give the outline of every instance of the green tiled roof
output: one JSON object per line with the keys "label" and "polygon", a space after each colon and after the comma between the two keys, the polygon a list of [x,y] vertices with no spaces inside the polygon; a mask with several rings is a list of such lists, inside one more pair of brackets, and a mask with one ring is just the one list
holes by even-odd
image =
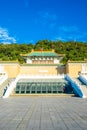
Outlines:
{"label": "green tiled roof", "polygon": [[29,54],[27,55],[29,56],[59,56],[59,55],[53,52],[33,52]]}

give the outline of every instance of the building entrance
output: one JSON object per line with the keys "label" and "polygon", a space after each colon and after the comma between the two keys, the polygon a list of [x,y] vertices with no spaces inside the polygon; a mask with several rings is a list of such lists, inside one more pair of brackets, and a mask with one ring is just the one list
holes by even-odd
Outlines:
{"label": "building entrance", "polygon": [[73,91],[72,87],[71,86],[68,82],[64,80],[52,79],[28,79],[24,80],[26,79],[22,79],[18,81],[16,85],[15,92],[17,94],[42,94],[57,93],[72,93]]}

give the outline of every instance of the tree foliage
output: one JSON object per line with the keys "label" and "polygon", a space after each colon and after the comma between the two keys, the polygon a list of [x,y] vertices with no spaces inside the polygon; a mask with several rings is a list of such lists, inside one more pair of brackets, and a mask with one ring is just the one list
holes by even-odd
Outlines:
{"label": "tree foliage", "polygon": [[21,56],[20,54],[23,54],[30,53],[32,49],[37,50],[50,50],[54,49],[56,53],[61,54],[65,54],[64,58],[63,58],[62,62],[65,63],[69,60],[77,61],[87,59],[87,43],[82,42],[70,41],[65,42],[59,41],[53,41],[45,40],[41,40],[39,41],[35,44],[7,44],[9,45],[5,44],[0,44],[0,60],[3,61],[20,61],[18,62],[23,63],[24,61],[24,60]]}

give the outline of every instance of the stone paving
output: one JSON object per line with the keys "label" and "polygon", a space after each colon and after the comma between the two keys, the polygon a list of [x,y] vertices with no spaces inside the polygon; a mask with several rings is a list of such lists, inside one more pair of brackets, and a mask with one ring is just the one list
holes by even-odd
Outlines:
{"label": "stone paving", "polygon": [[35,97],[31,96],[23,96],[21,97],[11,97],[7,99],[0,99],[0,130],[87,130],[87,99],[83,99],[76,97],[61,97],[55,96],[51,97],[47,96],[46,97],[38,96]]}

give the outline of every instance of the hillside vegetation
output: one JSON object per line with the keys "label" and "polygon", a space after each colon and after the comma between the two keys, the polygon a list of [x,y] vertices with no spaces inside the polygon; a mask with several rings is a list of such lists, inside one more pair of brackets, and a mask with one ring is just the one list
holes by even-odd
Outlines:
{"label": "hillside vegetation", "polygon": [[65,63],[69,60],[74,61],[79,61],[87,59],[87,43],[81,42],[67,41],[69,42],[55,41],[54,41],[43,40],[39,41],[35,44],[7,44],[9,45],[5,44],[0,44],[0,61],[19,61],[20,63],[24,63],[24,59],[19,55],[21,54],[25,54],[31,52],[32,49],[37,50],[49,50],[54,49],[56,53],[61,54],[65,54],[64,58],[63,58],[62,62]]}

